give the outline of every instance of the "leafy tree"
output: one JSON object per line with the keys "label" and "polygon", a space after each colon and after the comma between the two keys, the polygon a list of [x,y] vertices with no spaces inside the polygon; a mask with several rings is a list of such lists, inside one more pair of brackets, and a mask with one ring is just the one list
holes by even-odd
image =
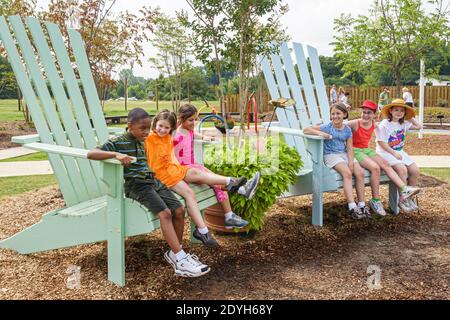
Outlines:
{"label": "leafy tree", "polygon": [[[258,74],[256,69],[258,65],[256,59],[257,55],[266,55],[275,51],[273,43],[280,43],[289,39],[281,25],[280,19],[288,10],[288,6],[283,4],[281,0],[228,0],[223,2],[224,13],[227,17],[229,25],[229,31],[232,35],[226,45],[226,58],[235,65],[235,70],[238,70],[239,78],[240,112],[241,120],[244,116],[244,112],[249,91],[251,78]],[[244,128],[244,122],[241,122],[241,128]]]}
{"label": "leafy tree", "polygon": [[156,24],[153,37],[150,40],[152,44],[158,51],[155,57],[150,59],[155,68],[157,68],[161,74],[167,77],[166,85],[168,85],[170,89],[172,103],[175,110],[180,106],[182,93],[182,76],[185,71],[191,68],[192,63],[190,59],[191,53],[191,38],[186,29],[178,19],[170,17],[164,14],[160,14],[155,20]]}
{"label": "leafy tree", "polygon": [[86,45],[86,50],[93,72],[94,77],[98,85],[106,88],[114,84],[113,75],[119,66],[135,63],[142,65],[143,49],[143,43],[149,40],[150,33],[153,29],[154,21],[159,11],[143,6],[137,15],[122,11],[116,18],[112,13],[112,9],[117,0],[51,0],[47,11],[41,14],[42,18],[57,23],[62,30],[63,35],[67,36],[67,28],[74,28],[79,31]]}
{"label": "leafy tree", "polygon": [[430,48],[443,48],[450,34],[448,20],[449,13],[448,8],[448,2],[441,0],[433,0],[427,1],[434,6],[434,12],[427,14],[424,9],[421,0],[375,0],[368,16],[361,15],[356,18],[342,14],[339,18],[334,20],[336,33],[335,40],[335,51],[346,76],[358,71],[363,74],[375,64],[384,66],[393,74],[399,95],[402,79],[402,74],[411,70],[420,59],[424,57]]}
{"label": "leafy tree", "polygon": [[11,66],[6,58],[0,56],[0,99],[6,99],[17,98],[17,85],[13,71]]}
{"label": "leafy tree", "polygon": [[208,1],[200,0],[186,0],[193,11],[195,18],[190,21],[186,12],[180,14],[180,20],[185,26],[189,26],[193,32],[193,39],[194,51],[197,59],[203,63],[208,70],[214,70],[215,78],[214,82],[218,88],[218,95],[220,102],[221,113],[226,114],[226,107],[224,103],[224,88],[223,73],[228,65],[224,62],[225,50],[225,44],[228,40],[227,32],[228,28],[227,16],[223,14],[223,0],[212,0]]}

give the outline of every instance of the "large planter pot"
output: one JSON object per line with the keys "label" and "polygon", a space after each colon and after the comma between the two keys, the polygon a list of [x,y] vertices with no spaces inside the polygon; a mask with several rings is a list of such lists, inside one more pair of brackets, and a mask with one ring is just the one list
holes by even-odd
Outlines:
{"label": "large planter pot", "polygon": [[221,205],[219,203],[204,209],[204,217],[205,223],[209,229],[220,232],[229,233],[242,233],[247,231],[247,228],[240,228],[242,229],[235,228],[229,229],[225,228],[224,223],[224,213]]}

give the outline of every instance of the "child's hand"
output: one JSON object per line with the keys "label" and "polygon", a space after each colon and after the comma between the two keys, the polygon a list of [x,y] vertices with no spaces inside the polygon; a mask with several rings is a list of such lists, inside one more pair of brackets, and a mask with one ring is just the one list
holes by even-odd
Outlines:
{"label": "child's hand", "polygon": [[123,166],[129,166],[131,163],[132,159],[133,158],[125,154],[117,153],[115,157],[118,161],[120,161]]}
{"label": "child's hand", "polygon": [[328,140],[331,140],[333,138],[332,135],[325,133],[324,134],[323,132],[322,137]]}
{"label": "child's hand", "polygon": [[394,155],[396,159],[401,160],[402,160],[402,155],[397,152],[395,152]]}
{"label": "child's hand", "polygon": [[208,136],[204,135],[202,140],[209,141],[214,141],[214,137],[212,136]]}

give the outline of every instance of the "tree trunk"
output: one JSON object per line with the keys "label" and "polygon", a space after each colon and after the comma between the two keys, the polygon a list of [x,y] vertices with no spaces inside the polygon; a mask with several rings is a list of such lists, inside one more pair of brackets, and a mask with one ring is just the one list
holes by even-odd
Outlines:
{"label": "tree trunk", "polygon": [[241,34],[240,47],[240,51],[239,74],[239,98],[240,126],[241,130],[245,130],[245,120],[244,116],[245,110],[245,102],[246,98],[244,90],[244,62],[244,29],[245,31],[244,25],[245,15],[241,13],[241,26],[240,30]]}
{"label": "tree trunk", "polygon": [[396,88],[396,98],[402,98],[401,87],[401,74],[400,70],[395,70],[395,74]]}

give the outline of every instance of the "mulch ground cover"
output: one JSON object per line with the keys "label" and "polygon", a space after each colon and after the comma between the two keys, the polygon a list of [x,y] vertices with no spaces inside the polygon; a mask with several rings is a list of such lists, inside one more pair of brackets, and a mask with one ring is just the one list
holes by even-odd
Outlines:
{"label": "mulch ground cover", "polygon": [[[12,251],[0,249],[0,299],[373,299],[450,299],[450,235],[449,184],[431,177],[421,176],[420,212],[396,216],[376,217],[370,221],[356,221],[347,217],[343,193],[326,193],[324,201],[324,226],[320,228],[311,225],[311,196],[294,197],[278,200],[267,214],[263,231],[245,236],[216,234],[220,247],[212,250],[202,246],[189,244],[186,223],[184,248],[189,252],[197,254],[201,261],[211,266],[211,273],[199,278],[182,278],[174,276],[173,268],[162,258],[167,247],[160,232],[129,238],[126,242],[126,269],[127,287],[119,288],[107,281],[107,259],[105,242],[24,256]],[[0,239],[5,238],[38,221],[42,214],[65,205],[56,188],[49,187],[0,201]],[[67,289],[67,268],[73,265],[81,267],[81,289]],[[378,266],[381,270],[381,289],[368,289],[368,266]],[[382,186],[383,201],[387,207],[387,186]],[[370,197],[370,189],[366,187],[366,196]]]}

